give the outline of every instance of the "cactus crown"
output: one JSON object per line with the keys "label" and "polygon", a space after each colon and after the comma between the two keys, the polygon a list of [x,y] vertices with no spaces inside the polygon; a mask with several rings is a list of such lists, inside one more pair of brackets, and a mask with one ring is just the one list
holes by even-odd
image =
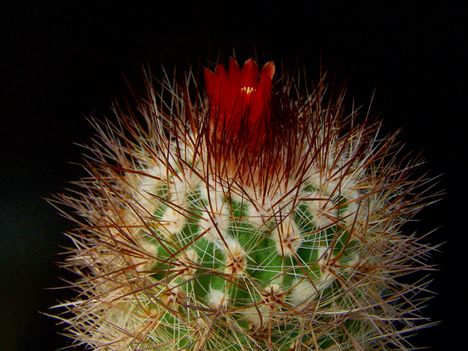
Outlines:
{"label": "cactus crown", "polygon": [[247,60],[242,69],[232,58],[227,72],[221,64],[214,72],[205,70],[207,96],[201,94],[194,100],[189,98],[190,86],[197,85],[191,73],[181,86],[164,81],[159,95],[151,85],[147,100],[139,102],[138,116],[118,112],[119,124],[93,122],[100,137],[91,148],[91,156],[86,165],[91,177],[80,181],[81,193],[59,196],[59,202],[76,210],[78,227],[70,233],[74,245],[73,253],[64,265],[80,275],[75,287],[81,292],[74,300],[62,305],[68,333],[77,341],[99,350],[408,350],[413,346],[402,335],[420,325],[419,309],[425,298],[412,298],[423,291],[426,283],[400,282],[397,277],[426,269],[425,258],[431,248],[401,230],[402,225],[433,198],[425,193],[429,179],[410,180],[409,173],[416,164],[402,156],[394,136],[379,137],[380,124],[366,119],[358,123],[356,110],[345,113],[342,95],[335,99],[326,97],[323,81],[311,92],[300,95],[297,82],[285,74],[272,91],[274,64],[269,62],[259,71],[254,60]]}

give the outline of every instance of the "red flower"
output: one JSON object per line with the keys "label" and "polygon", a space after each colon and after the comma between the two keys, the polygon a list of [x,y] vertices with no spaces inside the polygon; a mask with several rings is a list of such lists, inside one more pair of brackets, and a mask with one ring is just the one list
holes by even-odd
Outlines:
{"label": "red flower", "polygon": [[206,91],[210,104],[210,124],[211,130],[219,140],[230,142],[241,139],[251,143],[264,139],[271,117],[271,111],[270,107],[272,86],[272,80],[275,70],[274,62],[267,62],[259,72],[257,64],[253,59],[247,59],[241,69],[235,59],[231,57],[227,71],[221,63],[217,65],[215,72],[205,68]]}

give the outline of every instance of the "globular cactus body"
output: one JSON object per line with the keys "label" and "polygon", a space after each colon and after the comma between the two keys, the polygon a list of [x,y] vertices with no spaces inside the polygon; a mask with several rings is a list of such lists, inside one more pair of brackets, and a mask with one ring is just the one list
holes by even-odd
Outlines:
{"label": "globular cactus body", "polygon": [[272,92],[273,64],[268,62],[259,73],[255,62],[249,59],[241,68],[233,58],[227,72],[220,64],[215,72],[205,71],[207,97],[200,93],[191,99],[191,87],[197,86],[191,73],[182,86],[163,82],[160,93],[150,86],[148,99],[140,101],[138,116],[120,114],[118,125],[95,123],[99,136],[86,165],[91,177],[81,180],[82,191],[75,195],[61,195],[60,202],[77,210],[79,227],[69,234],[75,246],[65,265],[81,277],[74,285],[80,291],[76,299],[63,304],[67,311],[62,317],[71,336],[80,343],[102,350],[403,350],[412,348],[403,333],[416,329],[421,318],[417,309],[426,300],[417,296],[425,287],[425,283],[412,284],[398,281],[399,276],[423,270],[425,257],[431,248],[400,229],[432,197],[425,195],[428,179],[409,180],[408,175],[414,163],[401,160],[394,136],[382,138],[378,136],[379,124],[365,119],[358,124],[355,111],[345,114],[341,96],[327,100],[323,84],[300,96],[294,81],[285,75]]}

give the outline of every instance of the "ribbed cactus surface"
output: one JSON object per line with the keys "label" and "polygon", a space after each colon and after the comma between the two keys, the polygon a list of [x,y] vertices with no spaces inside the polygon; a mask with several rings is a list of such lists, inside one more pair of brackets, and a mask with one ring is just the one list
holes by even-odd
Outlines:
{"label": "ribbed cactus surface", "polygon": [[394,136],[380,136],[380,123],[357,117],[357,110],[344,108],[342,95],[332,98],[321,81],[313,90],[302,89],[303,83],[285,74],[274,84],[274,65],[270,61],[259,71],[254,60],[247,60],[242,69],[233,58],[227,70],[220,64],[214,72],[205,71],[206,93],[191,71],[180,85],[166,80],[158,87],[149,84],[148,94],[133,111],[116,111],[118,123],[94,122],[98,135],[94,144],[89,147],[85,165],[90,177],[78,181],[79,190],[59,196],[59,202],[74,209],[77,228],[69,233],[74,245],[65,266],[79,275],[73,285],[78,291],[76,298],[61,305],[65,310],[60,317],[66,324],[66,330],[77,343],[99,350],[407,350],[414,348],[404,335],[420,326],[419,308],[425,301],[425,282],[410,276],[426,268],[425,259],[431,248],[412,234],[405,233],[402,225],[434,197],[426,192],[430,180],[410,175],[417,162],[402,155]]}

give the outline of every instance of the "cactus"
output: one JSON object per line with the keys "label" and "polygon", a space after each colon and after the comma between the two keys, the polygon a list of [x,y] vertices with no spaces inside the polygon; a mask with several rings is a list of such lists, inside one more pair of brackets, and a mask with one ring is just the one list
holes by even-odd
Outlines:
{"label": "cactus", "polygon": [[76,183],[78,190],[57,196],[55,201],[74,210],[63,212],[78,225],[69,234],[73,245],[64,266],[79,276],[71,285],[78,292],[74,298],[59,305],[66,332],[77,344],[98,350],[328,350],[410,350],[414,347],[405,335],[427,324],[419,311],[427,300],[427,280],[412,275],[428,268],[427,257],[432,248],[415,234],[406,234],[402,225],[437,197],[431,191],[432,179],[412,175],[419,162],[402,153],[396,135],[380,136],[381,122],[358,116],[359,109],[346,110],[343,94],[329,94],[323,79],[311,90],[305,89],[305,78],[285,74],[275,81],[275,65],[269,61],[259,70],[254,60],[247,60],[242,67],[232,58],[227,70],[219,64],[214,72],[205,68],[205,90],[191,70],[181,84],[167,78],[158,84],[149,81],[147,98],[139,100],[135,109],[116,110],[117,123],[92,121],[98,136],[89,148],[84,163],[89,176]]}

